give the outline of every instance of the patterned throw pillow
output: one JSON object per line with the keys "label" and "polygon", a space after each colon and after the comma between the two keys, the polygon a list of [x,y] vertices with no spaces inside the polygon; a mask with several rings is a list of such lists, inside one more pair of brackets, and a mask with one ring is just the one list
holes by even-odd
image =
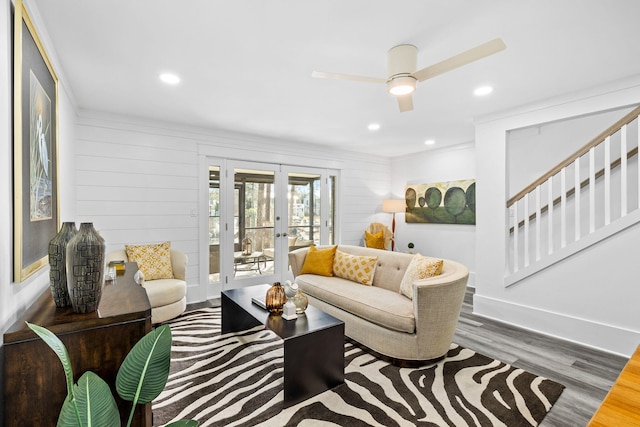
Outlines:
{"label": "patterned throw pillow", "polygon": [[137,262],[139,269],[146,280],[163,279],[174,278],[173,274],[170,255],[170,241],[158,244],[140,245],[125,245],[125,251],[130,262]]}
{"label": "patterned throw pillow", "polygon": [[408,266],[401,283],[400,288],[400,293],[412,300],[413,295],[413,281],[422,280],[427,278],[436,276],[441,274],[444,260],[440,259],[431,258],[416,254]]}
{"label": "patterned throw pillow", "polygon": [[357,256],[345,253],[340,251],[336,251],[333,267],[333,275],[366,285],[371,286],[376,268],[378,257],[364,256]]}
{"label": "patterned throw pillow", "polygon": [[318,249],[314,246],[310,246],[305,258],[305,261],[299,274],[314,274],[324,276],[333,276],[333,268],[334,256],[338,246],[333,246],[328,248]]}
{"label": "patterned throw pillow", "polygon": [[383,232],[381,231],[377,233],[373,234],[365,230],[365,243],[366,247],[370,248],[381,249],[386,249],[385,244],[385,240]]}

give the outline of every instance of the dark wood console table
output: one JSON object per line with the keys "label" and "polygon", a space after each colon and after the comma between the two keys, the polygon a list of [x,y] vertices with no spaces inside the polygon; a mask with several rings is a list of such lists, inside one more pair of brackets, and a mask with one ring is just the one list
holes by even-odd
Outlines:
{"label": "dark wood console table", "polygon": [[[4,418],[5,426],[56,426],[59,412],[67,395],[66,382],[62,366],[54,352],[26,326],[25,321],[45,327],[55,333],[68,349],[74,373],[74,383],[85,371],[92,370],[110,385],[125,425],[132,402],[122,401],[115,390],[115,380],[119,367],[129,351],[151,328],[151,307],[145,290],[132,279],[137,269],[136,263],[127,263],[123,274],[118,276],[114,284],[105,285],[98,311],[86,314],[75,314],[71,307],[57,309],[48,287],[27,311],[4,335],[4,395],[5,399]],[[138,406],[132,426],[151,427],[151,404]]]}

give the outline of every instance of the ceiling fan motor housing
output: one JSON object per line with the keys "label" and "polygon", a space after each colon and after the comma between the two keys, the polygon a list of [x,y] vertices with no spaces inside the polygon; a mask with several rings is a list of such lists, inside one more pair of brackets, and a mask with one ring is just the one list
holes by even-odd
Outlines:
{"label": "ceiling fan motor housing", "polygon": [[409,75],[417,70],[417,49],[414,45],[405,44],[403,45],[395,46],[388,51],[387,60],[387,73],[388,79],[392,79],[395,75]]}
{"label": "ceiling fan motor housing", "polygon": [[[388,91],[393,94],[398,94],[409,93],[415,89],[416,79],[411,74],[417,70],[417,49],[414,45],[404,44],[393,47],[388,51],[387,60]],[[412,90],[401,89],[410,87]]]}

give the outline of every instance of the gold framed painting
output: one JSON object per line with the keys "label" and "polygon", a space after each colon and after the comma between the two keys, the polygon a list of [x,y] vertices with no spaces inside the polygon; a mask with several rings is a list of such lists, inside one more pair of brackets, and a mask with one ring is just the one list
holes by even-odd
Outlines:
{"label": "gold framed painting", "polygon": [[14,138],[13,180],[14,192],[14,282],[21,282],[43,267],[48,263],[48,243],[56,235],[59,225],[58,158],[57,115],[58,79],[22,0],[16,0],[14,19],[14,124],[13,128]]}

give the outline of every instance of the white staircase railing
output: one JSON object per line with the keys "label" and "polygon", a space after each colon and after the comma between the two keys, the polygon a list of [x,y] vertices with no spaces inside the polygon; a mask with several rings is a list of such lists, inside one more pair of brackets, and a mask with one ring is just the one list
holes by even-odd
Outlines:
{"label": "white staircase railing", "polygon": [[638,166],[638,148],[640,144],[640,107],[637,107],[576,152],[507,201],[506,207],[509,211],[509,258],[506,282],[507,286],[541,270],[635,223],[640,221],[640,170]]}

